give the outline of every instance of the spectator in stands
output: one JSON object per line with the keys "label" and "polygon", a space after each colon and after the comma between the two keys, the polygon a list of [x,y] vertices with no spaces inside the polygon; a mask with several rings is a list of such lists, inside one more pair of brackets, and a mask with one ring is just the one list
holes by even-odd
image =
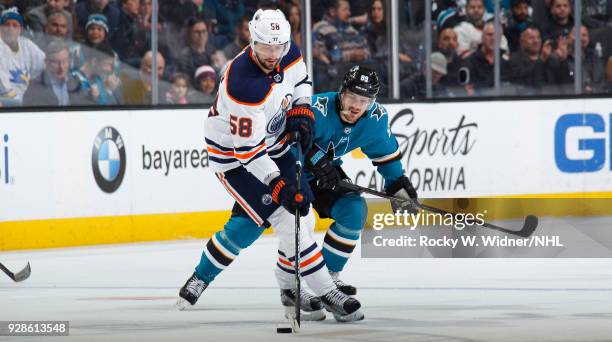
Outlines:
{"label": "spectator in stands", "polygon": [[304,48],[303,41],[301,31],[301,11],[299,6],[292,3],[288,3],[285,10],[285,15],[291,26],[291,37],[292,41],[296,43],[303,51],[305,47]]}
{"label": "spectator in stands", "polygon": [[[190,19],[187,24],[187,46],[180,53],[177,59],[179,71],[189,75],[193,75],[197,67],[201,65],[213,65],[220,69],[225,62],[225,56],[222,51],[215,51],[214,47],[208,42],[208,29],[204,20],[195,18],[196,19]],[[218,60],[222,58],[222,62]]]}
{"label": "spectator in stands", "polygon": [[180,0],[176,1],[169,1],[160,3],[160,12],[166,14],[170,22],[174,28],[177,31],[184,26],[185,20],[194,17],[199,17],[208,20],[215,18],[216,14],[213,10],[212,12],[207,8],[205,8],[205,0]]}
{"label": "spectator in stands", "polygon": [[69,0],[47,0],[46,4],[42,5],[32,8],[27,12],[26,16],[28,25],[31,30],[35,32],[42,32],[47,23],[49,15],[54,12],[62,12],[65,16],[69,18],[68,22],[71,24],[68,27],[69,35],[72,36],[72,14],[64,9],[69,5]]}
{"label": "spectator in stands", "polygon": [[167,91],[165,95],[167,104],[186,104],[191,103],[189,93],[189,89],[190,77],[183,73],[177,73],[172,76],[171,81],[172,83],[169,91]]}
{"label": "spectator in stands", "polygon": [[[175,56],[185,47],[185,43],[183,39],[177,39],[181,36],[161,14],[158,18],[157,33],[158,50],[164,57],[165,62],[164,79],[170,79],[172,75],[176,72],[176,65]],[[140,58],[129,59],[128,62],[136,68],[140,68],[140,63],[144,54],[152,49],[152,9],[151,0],[141,0],[140,4],[139,25],[134,44]]]}
{"label": "spectator in stands", "polygon": [[446,27],[440,31],[438,39],[438,51],[442,53],[447,60],[447,64],[445,68],[447,72],[443,76],[440,83],[447,87],[452,87],[461,86],[460,82],[459,71],[463,63],[458,51],[458,37],[452,27]]}
{"label": "spectator in stands", "polygon": [[67,16],[65,11],[59,11],[57,12],[52,12],[47,19],[47,22],[44,28],[44,34],[38,36],[35,40],[36,44],[45,51],[48,44],[53,41],[58,41],[71,42],[71,36],[68,28],[72,23],[71,18]]}
{"label": "spectator in stands", "polygon": [[[338,88],[343,74],[355,63],[363,64],[371,62],[371,54],[366,38],[348,22],[351,13],[349,2],[345,0],[328,0],[327,10],[322,20],[313,26],[313,73],[315,92],[324,91]],[[381,66],[372,66],[376,68]]]}
{"label": "spectator in stands", "polygon": [[555,40],[560,36],[567,36],[574,25],[572,14],[572,6],[569,0],[551,0],[550,15],[547,21],[542,26],[542,38],[545,40]]}
{"label": "spectator in stands", "polygon": [[104,42],[94,48],[90,48],[83,50],[84,58],[84,63],[79,70],[75,74],[79,79],[81,83],[81,88],[87,95],[91,101],[98,105],[113,105],[122,104],[122,96],[121,81],[117,76],[115,70],[115,54],[108,42]]}
{"label": "spectator in stands", "polygon": [[111,42],[112,47],[117,53],[120,60],[132,65],[137,65],[138,62],[141,56],[138,50],[139,45],[142,44],[137,38],[139,27],[138,18],[139,20],[140,0],[121,0],[121,5],[118,28],[118,33]]}
{"label": "spectator in stands", "polygon": [[[468,73],[468,83],[465,88],[469,96],[477,93],[484,96],[483,91],[494,87],[494,64],[495,54],[494,50],[495,44],[495,29],[493,21],[484,25],[482,42],[478,49],[465,60],[465,67]],[[505,80],[507,71],[509,67],[508,62],[508,55],[502,53],[500,58],[501,76],[501,81]]]}
{"label": "spectator in stands", "polygon": [[0,34],[1,38],[0,45],[0,81],[2,85],[2,92],[0,95],[0,102],[7,106],[20,105],[23,100],[23,96],[28,87],[30,80],[39,76],[44,69],[45,54],[39,47],[30,40],[22,36],[24,28],[24,19],[18,12],[16,6],[2,12],[0,16]]}
{"label": "spectator in stands", "polygon": [[449,0],[446,8],[445,6],[443,10],[439,8],[433,15],[436,21],[436,29],[439,31],[447,27],[454,27],[458,26],[462,22],[467,20],[465,14],[463,14],[457,6],[454,0],[450,1]]}
{"label": "spectator in stands", "polygon": [[[604,69],[603,62],[597,55],[593,47],[590,46],[590,38],[588,28],[583,24],[580,31],[580,40],[582,51],[582,76],[583,92],[588,93],[601,92],[604,82]],[[568,62],[569,73],[567,81],[573,86],[574,80],[574,73],[575,61],[574,52],[575,30],[573,27],[567,38]]]}
{"label": "spectator in stands", "polygon": [[474,50],[480,42],[481,35],[481,31],[484,25],[484,20],[485,10],[483,0],[468,0],[465,7],[465,18],[466,20],[460,23],[454,28],[458,39],[458,52],[461,54],[467,51]]}
{"label": "spectator in stands", "polygon": [[313,33],[315,41],[313,55],[315,59],[325,64],[330,64],[340,62],[348,62],[357,63],[364,62],[370,59],[370,52],[365,37],[361,36],[357,30],[349,24],[348,20],[350,16],[350,3],[346,0],[331,0],[323,20],[315,24],[313,28]]}
{"label": "spectator in stands", "polygon": [[46,69],[38,78],[34,79],[24,95],[24,105],[29,106],[65,106],[94,104],[94,102],[86,96],[81,88],[81,82],[77,77],[70,73],[70,56],[69,47],[64,41],[54,41],[49,44],[46,50],[46,57],[45,61]]}
{"label": "spectator in stands", "polygon": [[[140,69],[137,75],[130,75],[127,71],[122,75],[123,87],[123,96],[125,104],[152,104],[152,87],[153,55],[151,51],[147,51],[143,57],[140,65]],[[157,57],[157,76],[160,81],[159,86],[160,102],[165,103],[165,98],[163,95],[167,92],[167,82],[161,82],[162,76],[164,75],[165,65],[165,59],[162,54],[158,52]]]}
{"label": "spectator in stands", "polygon": [[[492,15],[486,16],[484,6],[483,0],[468,0],[466,6],[466,20],[458,24],[454,29],[458,39],[458,53],[463,57],[465,57],[477,49],[482,39],[482,31],[484,27],[484,23],[490,19]],[[508,43],[505,37],[502,35],[500,43],[502,50],[508,51]]]}
{"label": "spectator in stands", "polygon": [[216,14],[216,30],[215,34],[222,36],[227,37],[227,42],[233,41],[235,37],[234,29],[239,20],[246,14],[243,0],[205,0],[204,5],[205,11],[211,11]]}
{"label": "spectator in stands", "polygon": [[521,41],[520,50],[512,55],[510,61],[510,81],[515,84],[524,86],[524,89],[519,89],[519,92],[529,94],[540,94],[542,86],[565,83],[568,81],[564,77],[569,74],[569,70],[567,60],[567,48],[566,44],[558,44],[554,51],[551,40],[542,45],[540,30],[535,26],[530,26],[525,29],[521,35]]}
{"label": "spectator in stands", "polygon": [[196,71],[194,75],[196,88],[197,92],[196,92],[195,96],[197,103],[211,103],[214,101],[216,90],[216,79],[217,79],[215,70],[210,66],[204,65],[199,67]]}
{"label": "spectator in stands", "polygon": [[91,14],[88,19],[85,28],[86,32],[85,37],[85,44],[94,47],[99,45],[105,42],[108,42],[109,30],[107,18],[102,14]]}
{"label": "spectator in stands", "polygon": [[348,21],[354,27],[359,30],[362,30],[368,21],[369,11],[371,7],[371,0],[350,0],[351,10],[351,16]]}
{"label": "spectator in stands", "polygon": [[369,9],[367,19],[367,23],[364,28],[364,33],[368,41],[372,57],[378,61],[385,62],[390,52],[389,46],[387,42],[386,32],[387,32],[386,28],[385,12],[384,5],[382,0],[373,0]]}
{"label": "spectator in stands", "polygon": [[508,20],[505,26],[504,33],[509,45],[510,52],[514,52],[518,50],[520,46],[520,36],[526,27],[532,22],[529,13],[529,8],[531,0],[511,0],[510,15],[508,16]]}
{"label": "spectator in stands", "polygon": [[[78,70],[84,64],[85,58],[85,54],[84,50],[89,49],[94,49],[103,44],[108,44],[110,47],[110,43],[108,40],[108,23],[106,17],[102,14],[93,14],[89,16],[86,26],[86,30],[84,44],[76,45],[71,48],[72,68],[74,70]],[[113,51],[113,54],[116,58],[116,62],[118,67],[118,58],[116,52]]]}
{"label": "spectator in stands", "polygon": [[591,30],[604,27],[612,23],[612,1],[604,0],[582,0],[582,20],[585,25]]}
{"label": "spectator in stands", "polygon": [[239,53],[248,45],[250,41],[250,37],[249,24],[250,18],[244,16],[238,23],[235,29],[236,33],[236,37],[233,42],[227,45],[223,50],[224,55],[229,59],[233,58]]}
{"label": "spectator in stands", "polygon": [[[432,85],[432,95],[434,98],[441,97],[447,97],[451,95],[446,88],[439,82],[447,73],[447,59],[442,53],[438,52],[431,53]],[[401,82],[400,86],[402,98],[413,99],[422,99],[426,98],[426,69],[424,63],[420,72],[414,74],[407,79]]]}
{"label": "spectator in stands", "polygon": [[77,15],[79,27],[83,32],[87,30],[86,26],[89,21],[90,15],[95,14],[102,14],[106,17],[107,33],[107,37],[110,42],[114,39],[119,27],[120,10],[114,1],[106,0],[81,0],[76,5],[75,11]]}

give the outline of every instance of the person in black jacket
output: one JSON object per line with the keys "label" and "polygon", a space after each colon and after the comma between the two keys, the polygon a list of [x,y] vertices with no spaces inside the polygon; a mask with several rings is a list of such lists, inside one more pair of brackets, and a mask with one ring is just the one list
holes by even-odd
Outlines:
{"label": "person in black jacket", "polygon": [[569,69],[567,59],[567,45],[563,36],[560,37],[557,46],[554,50],[551,42],[542,43],[540,31],[536,26],[530,26],[521,33],[520,51],[515,52],[511,57],[510,62],[510,81],[519,86],[518,90],[519,94],[526,94],[531,95],[545,93],[559,93],[558,85],[567,82],[566,78],[569,73]]}
{"label": "person in black jacket", "polygon": [[[494,87],[494,83],[495,33],[495,28],[493,22],[488,22],[483,29],[482,41],[477,50],[464,61],[464,65],[469,75],[465,81],[467,82],[466,89],[467,93],[471,95],[475,94],[482,95],[486,95],[488,90]],[[501,51],[500,65],[501,69],[500,77],[502,81],[507,78],[508,64],[508,55]]]}
{"label": "person in black jacket", "polygon": [[[582,61],[581,65],[583,90],[584,93],[596,93],[601,92],[604,85],[605,74],[603,61],[597,53],[590,43],[590,37],[588,28],[582,24],[580,32],[580,38],[582,54]],[[569,83],[565,86],[573,90],[574,82],[574,70],[576,62],[574,49],[575,35],[575,30],[573,27],[567,39],[568,58],[569,74],[567,80]]]}
{"label": "person in black jacket", "polygon": [[134,66],[138,66],[141,57],[140,50],[139,50],[145,42],[142,42],[137,36],[139,29],[138,19],[139,19],[140,0],[120,0],[121,4],[118,27],[118,32],[110,43],[118,55],[120,60]]}
{"label": "person in black jacket", "polygon": [[568,0],[551,0],[550,7],[549,17],[542,27],[542,36],[544,40],[555,39],[559,36],[567,36],[574,25],[574,20],[572,14],[572,3]]}
{"label": "person in black jacket", "polygon": [[25,94],[23,102],[24,106],[59,106],[90,105],[94,104],[83,92],[81,88],[81,82],[73,75],[69,71],[70,64],[69,47],[63,42],[56,41],[50,43],[46,51],[46,57],[45,61],[46,67],[45,71],[37,78],[32,81]]}
{"label": "person in black jacket", "polygon": [[529,12],[529,7],[532,0],[511,0],[510,2],[511,6],[507,22],[504,29],[504,34],[508,42],[510,52],[514,52],[518,50],[520,45],[520,35],[524,30],[532,21]]}

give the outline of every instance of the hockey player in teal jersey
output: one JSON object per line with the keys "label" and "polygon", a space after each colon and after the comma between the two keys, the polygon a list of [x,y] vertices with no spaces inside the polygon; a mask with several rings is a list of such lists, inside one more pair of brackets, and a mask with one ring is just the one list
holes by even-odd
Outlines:
{"label": "hockey player in teal jersey", "polygon": [[[343,282],[337,277],[345,266],[364,228],[367,212],[365,200],[359,194],[343,191],[338,185],[339,180],[348,178],[341,167],[341,157],[359,147],[373,163],[385,181],[385,191],[389,194],[407,199],[416,199],[417,195],[401,164],[401,153],[394,135],[389,130],[387,110],[375,100],[381,85],[375,72],[363,67],[355,66],[344,77],[340,91],[319,94],[312,97],[312,109],[315,115],[315,130],[312,148],[305,155],[305,165],[307,178],[315,196],[313,205],[320,217],[333,219],[333,223],[326,232],[322,252],[324,260],[338,289],[349,295],[356,294],[356,288]],[[195,272],[198,278],[208,285],[224,269],[234,260],[222,256],[227,255],[237,256],[241,250],[252,244],[263,233],[264,228],[259,226],[235,205],[230,219],[222,231],[215,233],[208,243]],[[293,277],[292,263],[279,251],[275,273],[280,283],[292,281]],[[304,292],[302,308],[310,309],[318,306],[310,294]],[[281,291],[281,301],[287,312],[291,311],[294,304],[289,296]],[[406,202],[391,202],[394,210],[406,210]],[[304,313],[304,318],[321,319],[320,313],[313,314],[312,310]]]}
{"label": "hockey player in teal jersey", "polygon": [[[386,193],[401,197],[416,199],[417,194],[409,180],[404,174],[404,170],[400,161],[401,155],[397,141],[389,128],[387,110],[375,100],[381,85],[375,72],[363,67],[355,66],[345,75],[340,91],[313,95],[312,106],[315,116],[315,135],[312,149],[307,153],[305,162],[306,168],[310,173],[310,184],[315,194],[314,208],[321,218],[330,218],[334,220],[325,235],[322,253],[326,263],[338,288],[345,293],[351,295],[356,294],[356,289],[340,280],[338,275],[343,269],[360,237],[367,215],[367,208],[364,198],[358,194],[344,191],[336,186],[340,179],[349,179],[341,168],[342,156],[358,148],[370,159],[384,179]],[[407,209],[400,203],[392,203],[394,211]]]}

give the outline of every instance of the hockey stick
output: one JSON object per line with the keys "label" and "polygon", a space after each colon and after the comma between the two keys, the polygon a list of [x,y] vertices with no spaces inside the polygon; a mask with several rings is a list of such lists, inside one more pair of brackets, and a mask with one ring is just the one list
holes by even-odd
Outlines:
{"label": "hockey stick", "polygon": [[[534,215],[528,215],[525,219],[522,228],[519,230],[513,230],[505,228],[486,222],[485,222],[480,226],[525,238],[528,237],[534,232],[538,225],[538,218]],[[406,202],[407,200],[390,195],[345,181],[341,180],[338,185],[347,190],[360,193],[365,193],[391,200]],[[431,212],[443,215],[450,214],[454,216],[457,214],[434,207],[429,206],[421,203],[417,200],[409,200],[413,204],[419,208]]]}
{"label": "hockey stick", "polygon": [[[297,325],[293,330],[295,331],[301,327],[301,290],[300,267],[300,209],[297,207],[295,214],[295,255],[294,266],[296,286],[295,318]],[[299,203],[302,202],[303,198],[302,194],[300,193],[301,189],[302,165],[301,158],[302,160],[302,148],[299,139],[299,133],[295,132],[294,141],[296,144],[297,151],[296,166],[296,178],[297,192],[295,196],[295,201]]]}
{"label": "hockey stick", "polygon": [[31,268],[29,262],[28,262],[26,266],[20,271],[16,273],[12,272],[1,263],[0,264],[0,270],[1,270],[10,277],[13,281],[17,282],[21,282],[29,277],[31,272]]}

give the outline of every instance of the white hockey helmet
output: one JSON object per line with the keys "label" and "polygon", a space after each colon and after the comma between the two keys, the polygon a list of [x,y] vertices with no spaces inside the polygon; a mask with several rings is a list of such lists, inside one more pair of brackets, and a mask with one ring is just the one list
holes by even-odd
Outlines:
{"label": "white hockey helmet", "polygon": [[270,45],[286,45],[281,58],[287,54],[290,48],[291,30],[289,22],[286,19],[283,13],[279,9],[275,10],[267,10],[259,9],[254,15],[252,19],[249,23],[249,29],[251,38],[250,42],[252,51],[255,52],[255,43],[257,42]]}

